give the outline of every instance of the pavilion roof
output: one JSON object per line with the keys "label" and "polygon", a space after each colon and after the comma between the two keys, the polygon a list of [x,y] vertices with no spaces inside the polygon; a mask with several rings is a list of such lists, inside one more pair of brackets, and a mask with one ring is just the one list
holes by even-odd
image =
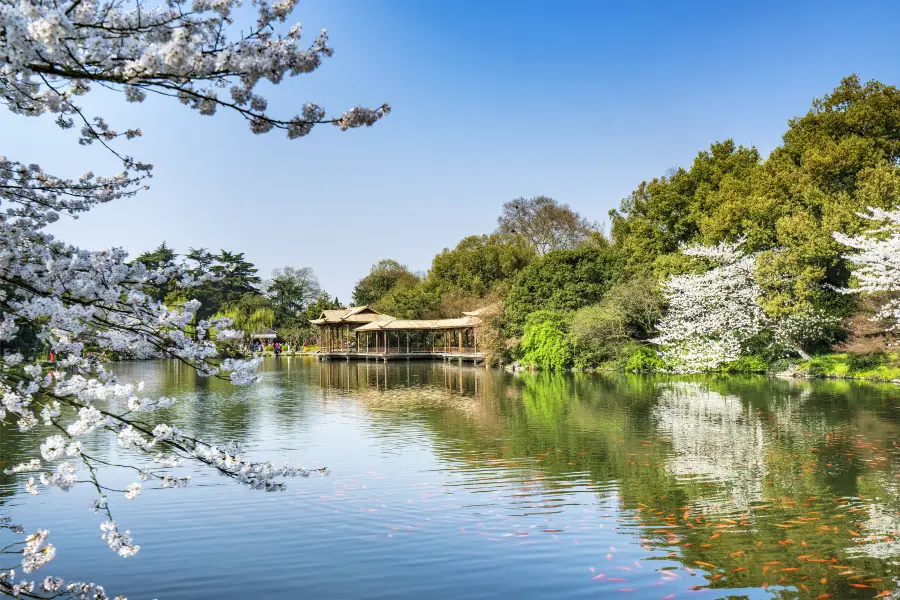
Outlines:
{"label": "pavilion roof", "polygon": [[409,320],[397,319],[390,317],[377,321],[372,322],[355,329],[359,332],[376,331],[420,330],[453,329],[477,326],[481,324],[481,318],[470,316],[466,316],[459,318],[423,320]]}
{"label": "pavilion roof", "polygon": [[327,324],[352,323],[368,323],[384,317],[374,309],[366,305],[343,309],[323,310],[319,318],[310,321],[310,323],[318,325]]}

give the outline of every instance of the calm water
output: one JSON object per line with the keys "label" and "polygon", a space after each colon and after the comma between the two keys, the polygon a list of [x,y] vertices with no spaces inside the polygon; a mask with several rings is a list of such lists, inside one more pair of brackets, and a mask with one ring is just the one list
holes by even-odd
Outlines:
{"label": "calm water", "polygon": [[[262,384],[246,390],[194,377],[192,371],[164,361],[120,364],[123,377],[146,380],[149,388],[184,399],[163,418],[215,441],[243,441],[255,456],[330,468],[332,474],[290,481],[286,493],[253,492],[217,476],[195,471],[189,489],[148,489],[134,502],[113,497],[113,514],[143,548],[136,558],[120,559],[100,541],[99,516],[88,512],[90,489],[26,495],[20,478],[0,474],[0,514],[10,513],[27,528],[48,527],[59,555],[46,572],[97,581],[132,600],[216,598],[540,598],[617,597],[641,599],[706,598],[869,598],[900,586],[900,387],[831,382],[792,382],[763,379],[682,379],[503,373],[432,363],[321,363],[301,357],[267,361]],[[8,465],[33,456],[32,443],[8,428],[0,430],[0,460]],[[120,461],[133,459],[103,437],[88,445],[91,454]],[[133,477],[114,470],[107,481],[123,488]]]}

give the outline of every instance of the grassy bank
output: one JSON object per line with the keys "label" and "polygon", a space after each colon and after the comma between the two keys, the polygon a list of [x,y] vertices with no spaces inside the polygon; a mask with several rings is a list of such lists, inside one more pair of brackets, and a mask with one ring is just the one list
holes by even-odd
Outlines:
{"label": "grassy bank", "polygon": [[[760,356],[745,356],[738,360],[721,366],[710,373],[724,375],[770,374],[798,377],[845,379],[900,382],[900,352],[884,352],[867,354],[841,353],[831,353],[814,356],[810,360],[786,359],[770,362]],[[614,371],[631,373],[666,372],[666,367],[653,348],[646,346],[634,346],[626,351],[616,360],[602,364],[597,371]]]}
{"label": "grassy bank", "polygon": [[863,354],[841,353],[820,355],[799,364],[797,374],[801,376],[833,378],[862,379],[880,381],[900,381],[900,352],[886,352],[884,353]]}

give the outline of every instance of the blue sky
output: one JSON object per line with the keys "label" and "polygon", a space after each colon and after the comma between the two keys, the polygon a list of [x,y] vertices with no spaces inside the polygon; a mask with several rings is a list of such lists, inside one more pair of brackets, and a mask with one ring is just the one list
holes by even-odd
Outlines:
{"label": "blue sky", "polygon": [[[641,181],[689,164],[698,151],[729,137],[767,153],[779,142],[789,118],[807,112],[812,99],[827,94],[847,74],[900,84],[900,5],[892,2],[567,2],[302,0],[295,14],[310,40],[320,28],[328,28],[335,54],[318,72],[265,88],[273,114],[295,115],[304,101],[316,101],[335,113],[357,104],[391,103],[395,112],[373,128],[343,133],[325,126],[292,142],[278,132],[255,137],[235,115],[201,116],[175,103],[152,100],[136,107],[101,92],[85,98],[83,106],[118,128],[143,127],[146,137],[126,144],[126,151],[156,166],[149,192],[99,208],[76,221],[65,219],[52,230],[67,241],[94,249],[119,245],[134,253],[153,248],[164,239],[182,253],[190,246],[244,251],[266,277],[274,267],[313,266],[325,288],[348,302],[353,283],[381,258],[394,258],[417,270],[427,270],[433,255],[467,235],[492,231],[502,202],[521,196],[549,195],[600,222]],[[5,154],[12,159],[40,163],[50,172],[74,176],[90,168],[101,174],[117,167],[99,149],[78,147],[72,134],[58,130],[49,119],[29,119],[0,112]]]}

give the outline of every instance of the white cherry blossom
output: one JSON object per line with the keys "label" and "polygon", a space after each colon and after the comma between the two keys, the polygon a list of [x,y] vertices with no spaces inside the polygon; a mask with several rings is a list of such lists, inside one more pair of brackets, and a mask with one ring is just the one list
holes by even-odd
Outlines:
{"label": "white cherry blossom", "polygon": [[[150,428],[134,417],[171,407],[177,399],[147,395],[141,383],[122,382],[102,367],[105,357],[167,358],[191,365],[202,376],[220,377],[240,386],[255,382],[258,359],[218,361],[215,343],[236,337],[227,320],[198,321],[199,302],[191,300],[178,307],[164,305],[144,292],[145,286],[169,283],[189,295],[191,288],[216,278],[212,272],[190,273],[181,265],[152,269],[131,261],[121,248],[91,251],[69,245],[49,234],[46,227],[64,217],[75,218],[101,204],[134,196],[148,185],[153,167],[121,151],[119,145],[144,134],[139,127],[115,128],[101,116],[85,114],[79,100],[96,86],[120,93],[126,102],[140,103],[151,94],[172,99],[206,116],[225,110],[242,116],[255,134],[280,129],[290,138],[304,137],[318,124],[331,124],[342,130],[372,125],[390,112],[387,103],[375,108],[356,107],[331,117],[317,104],[305,102],[293,116],[272,116],[257,84],[279,84],[286,79],[315,71],[333,53],[325,30],[301,46],[302,27],[286,24],[296,1],[250,0],[256,15],[252,23],[241,23],[240,0],[169,0],[157,6],[113,0],[0,0],[0,104],[21,117],[53,115],[61,129],[77,131],[78,144],[100,146],[121,162],[119,173],[64,176],[48,173],[40,166],[0,155],[0,344],[13,349],[25,330],[57,358],[54,367],[46,368],[14,349],[0,354],[0,418],[32,436],[39,423],[54,429],[53,435],[34,442],[40,455],[7,469],[34,496],[53,486],[66,491],[77,485],[93,486],[98,496],[90,508],[105,515],[102,539],[122,557],[131,557],[140,549],[113,519],[100,464],[81,441],[87,435],[113,435],[120,445],[148,460],[137,472],[142,481],[116,491],[133,500],[148,484],[170,489],[187,486],[191,477],[158,469],[177,469],[181,460],[194,461],[251,488],[272,491],[283,489],[285,477],[309,476],[310,470],[254,460],[237,446],[204,441],[166,423]],[[107,600],[104,588],[92,582],[65,582],[56,578],[15,583],[14,573],[0,577],[0,593],[17,594],[39,592]],[[53,547],[31,544],[20,560],[26,574],[53,558]],[[0,519],[0,527],[19,535],[19,530]]]}
{"label": "white cherry blossom", "polygon": [[[875,208],[868,208],[869,212],[858,215],[877,226],[863,235],[851,236],[837,232],[833,234],[837,241],[856,251],[845,256],[846,260],[852,265],[856,284],[852,289],[840,290],[847,293],[860,291],[865,293],[888,292],[900,292],[900,209],[891,211]],[[876,320],[885,320],[889,322],[888,331],[900,330],[900,298],[894,298],[886,301],[875,316]]]}
{"label": "white cherry blossom", "polygon": [[702,273],[691,273],[670,277],[663,287],[669,308],[657,328],[660,334],[651,341],[661,346],[663,358],[678,372],[705,372],[740,358],[745,344],[760,333],[770,331],[776,343],[805,358],[809,357],[803,349],[803,340],[819,338],[826,327],[836,322],[821,311],[807,311],[775,319],[766,314],[762,306],[763,292],[756,280],[756,254],[745,254],[741,249],[743,239],[733,243],[724,242],[714,246],[693,245],[681,249],[685,255],[708,259],[713,265]]}

